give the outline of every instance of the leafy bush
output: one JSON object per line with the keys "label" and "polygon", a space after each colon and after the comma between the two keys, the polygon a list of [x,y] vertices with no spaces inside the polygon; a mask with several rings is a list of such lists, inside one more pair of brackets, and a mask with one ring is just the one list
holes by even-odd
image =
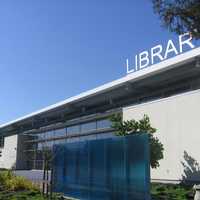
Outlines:
{"label": "leafy bush", "polygon": [[4,189],[9,190],[15,191],[24,190],[38,190],[38,188],[30,181],[23,177],[17,176],[16,176],[10,171],[4,171],[0,172],[0,184]]}
{"label": "leafy bush", "polygon": [[166,199],[175,200],[186,200],[193,199],[194,193],[193,195],[192,187],[190,186],[186,186],[178,184],[168,184],[156,183],[152,183],[151,188],[151,192],[152,200],[168,200]]}
{"label": "leafy bush", "polygon": [[113,128],[116,130],[115,134],[119,136],[124,136],[134,134],[146,133],[149,135],[150,151],[150,163],[152,168],[158,168],[160,164],[159,163],[160,160],[163,159],[163,153],[164,149],[163,145],[159,140],[158,138],[153,135],[156,131],[156,129],[151,126],[150,119],[147,115],[144,115],[144,116],[141,120],[137,121],[133,119],[134,120],[131,120],[123,121],[122,116],[121,114],[116,114],[111,117],[112,127]]}
{"label": "leafy bush", "polygon": [[0,200],[46,200],[46,198],[41,196],[40,192],[34,191],[35,192],[31,191],[16,191],[14,192],[1,192],[0,195]]}

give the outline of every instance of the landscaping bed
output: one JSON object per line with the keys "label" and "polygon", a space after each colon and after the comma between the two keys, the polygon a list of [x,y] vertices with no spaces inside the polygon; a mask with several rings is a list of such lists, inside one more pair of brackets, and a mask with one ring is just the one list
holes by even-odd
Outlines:
{"label": "landscaping bed", "polygon": [[191,200],[189,199],[193,200],[194,198],[194,191],[192,190],[192,186],[186,186],[181,184],[177,185],[173,184],[165,184],[153,183],[151,186],[151,192],[152,200]]}
{"label": "landscaping bed", "polygon": [[0,192],[0,200],[45,200],[40,193],[41,192],[35,191],[6,191],[8,192],[4,191],[6,192]]}
{"label": "landscaping bed", "polygon": [[[39,188],[30,181],[22,177],[16,176],[10,171],[1,171],[0,174],[0,200],[47,200],[46,198],[42,196],[40,191]],[[192,190],[192,186],[186,186],[181,184],[177,185],[172,184],[168,184],[152,183],[151,186],[151,192],[152,200],[192,200],[194,195],[194,191]],[[53,196],[53,200],[59,200],[58,195],[54,194]]]}
{"label": "landscaping bed", "polygon": [[[0,200],[46,200],[46,198],[42,196],[38,186],[34,184],[30,181],[22,177],[14,175],[12,172],[12,171],[3,170],[1,171],[0,172]],[[54,197],[53,200],[57,200],[58,199],[54,193]]]}

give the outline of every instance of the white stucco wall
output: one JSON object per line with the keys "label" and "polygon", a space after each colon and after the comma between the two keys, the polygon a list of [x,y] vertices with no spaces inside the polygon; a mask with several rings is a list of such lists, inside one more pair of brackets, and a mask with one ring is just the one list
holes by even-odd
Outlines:
{"label": "white stucco wall", "polygon": [[5,147],[1,149],[2,153],[1,152],[2,156],[0,158],[0,168],[4,168],[8,169],[12,168],[15,164],[16,163],[17,151],[17,146],[18,136],[16,135],[13,136],[5,137],[4,146]]}
{"label": "white stucco wall", "polygon": [[192,169],[192,159],[189,158],[188,163],[184,158],[184,151],[193,158],[200,164],[200,91],[198,90],[196,91],[152,102],[124,108],[123,111],[123,116],[124,120],[133,119],[141,119],[145,113],[150,117],[152,124],[157,130],[156,137],[157,135],[164,145],[164,159],[160,163],[160,168],[155,170],[151,170],[151,175],[152,179],[175,180],[180,180],[184,174],[184,168],[181,162],[187,163],[189,173],[188,178],[192,180],[200,180],[200,168],[198,172],[196,164],[196,168]]}

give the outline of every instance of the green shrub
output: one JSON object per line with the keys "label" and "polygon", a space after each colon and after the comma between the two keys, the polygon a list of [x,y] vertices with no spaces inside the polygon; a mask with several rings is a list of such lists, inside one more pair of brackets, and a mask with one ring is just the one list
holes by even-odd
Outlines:
{"label": "green shrub", "polygon": [[149,137],[150,151],[150,163],[151,167],[156,169],[157,168],[160,166],[160,160],[163,159],[164,155],[163,153],[164,151],[164,147],[162,143],[160,142],[158,138],[154,136],[154,134],[156,131],[156,129],[151,125],[150,118],[146,115],[144,115],[142,119],[137,121],[133,119],[134,120],[128,120],[124,121],[122,115],[120,114],[115,114],[110,117],[111,123],[112,121],[112,125],[111,127],[115,129],[115,134],[118,136],[124,136],[131,135],[135,134],[148,133]]}
{"label": "green shrub", "polygon": [[165,199],[174,200],[186,200],[190,199],[193,195],[192,187],[190,186],[186,186],[178,184],[177,185],[173,184],[168,184],[156,183],[152,183],[151,186],[151,190],[152,200],[167,200]]}
{"label": "green shrub", "polygon": [[24,190],[37,190],[36,186],[32,184],[33,183],[23,177],[15,176],[12,178],[7,180],[6,183],[6,187],[11,190],[15,191]]}
{"label": "green shrub", "polygon": [[0,182],[1,190],[3,190],[6,186],[6,182],[10,179],[12,178],[12,173],[9,171],[1,171],[0,174]]}
{"label": "green shrub", "polygon": [[9,190],[15,191],[24,190],[38,190],[38,188],[30,181],[23,177],[18,176],[14,175],[11,171],[4,171],[0,172],[0,184],[4,189]]}

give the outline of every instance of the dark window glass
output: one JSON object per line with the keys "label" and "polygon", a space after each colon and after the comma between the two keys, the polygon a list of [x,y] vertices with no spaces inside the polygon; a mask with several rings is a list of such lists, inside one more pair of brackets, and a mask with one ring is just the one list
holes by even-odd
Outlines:
{"label": "dark window glass", "polygon": [[38,134],[27,134],[26,137],[26,141],[38,140]]}
{"label": "dark window glass", "polygon": [[2,136],[0,136],[0,148],[3,148],[4,146],[4,137]]}

